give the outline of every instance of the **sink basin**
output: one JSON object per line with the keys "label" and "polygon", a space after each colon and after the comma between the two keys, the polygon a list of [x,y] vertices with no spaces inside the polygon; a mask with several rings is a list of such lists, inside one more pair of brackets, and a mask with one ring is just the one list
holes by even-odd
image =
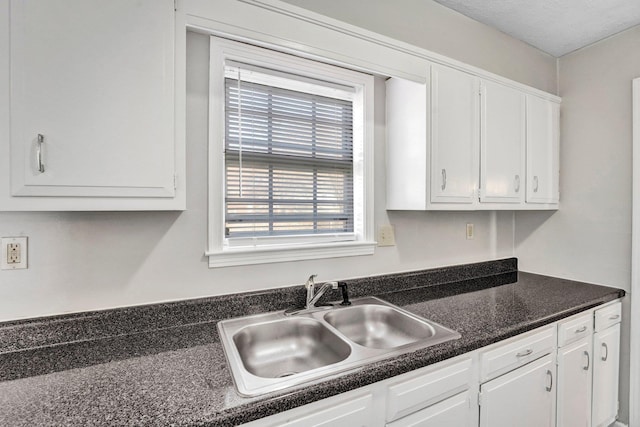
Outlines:
{"label": "sink basin", "polygon": [[351,347],[323,324],[316,320],[305,318],[286,318],[278,321],[253,325],[245,327],[233,336],[233,340],[246,370],[256,376],[268,378],[281,378],[335,363],[347,358],[351,352]]}
{"label": "sink basin", "polygon": [[349,339],[362,346],[380,349],[391,349],[419,341],[429,339],[435,335],[435,329],[429,324],[414,317],[409,316],[392,307],[372,304],[366,304],[333,311],[325,314],[324,319]]}
{"label": "sink basin", "polygon": [[315,381],[376,361],[427,347],[461,337],[456,332],[374,297],[351,300],[354,305],[347,307],[336,306],[288,316],[283,311],[223,320],[217,325],[221,340],[234,383],[239,393],[245,396],[254,396],[281,390],[304,383]]}

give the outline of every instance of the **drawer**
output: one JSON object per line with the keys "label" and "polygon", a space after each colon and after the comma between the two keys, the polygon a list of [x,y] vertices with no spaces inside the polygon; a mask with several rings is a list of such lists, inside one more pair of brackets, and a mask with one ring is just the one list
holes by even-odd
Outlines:
{"label": "drawer", "polygon": [[486,351],[481,354],[481,383],[525,364],[549,353],[554,349],[556,340],[555,333],[555,325],[551,325],[521,338],[516,339],[491,350]]}
{"label": "drawer", "polygon": [[592,334],[593,330],[592,326],[593,324],[593,315],[591,311],[587,313],[579,316],[579,317],[564,321],[558,324],[558,347],[562,347]]}
{"label": "drawer", "polygon": [[469,426],[471,421],[470,400],[470,393],[468,390],[464,392],[449,398],[443,401],[393,422],[385,425],[388,427],[406,427],[429,426],[449,426],[462,427]]}
{"label": "drawer", "polygon": [[472,380],[471,359],[467,358],[453,364],[435,370],[428,373],[403,379],[390,385],[387,394],[387,422],[392,421],[445,399],[468,389]]}
{"label": "drawer", "polygon": [[618,323],[620,323],[621,319],[621,303],[617,302],[606,307],[599,309],[595,311],[595,331],[599,332],[605,329]]}

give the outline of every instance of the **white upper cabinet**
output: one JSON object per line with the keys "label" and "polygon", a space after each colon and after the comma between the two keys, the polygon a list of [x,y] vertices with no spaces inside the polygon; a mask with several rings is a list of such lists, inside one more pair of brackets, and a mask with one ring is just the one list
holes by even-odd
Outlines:
{"label": "white upper cabinet", "polygon": [[526,102],[527,127],[526,150],[527,165],[526,184],[526,203],[542,203],[557,204],[559,200],[559,104],[531,95],[527,95]]}
{"label": "white upper cabinet", "polygon": [[386,81],[386,116],[387,146],[386,160],[387,188],[387,209],[410,210],[424,210],[429,208],[429,190],[428,173],[429,149],[427,142],[429,122],[425,119],[429,113],[428,100],[431,86],[402,79],[393,78]]}
{"label": "white upper cabinet", "polygon": [[427,83],[423,84],[396,78],[387,79],[387,210],[533,210],[558,208],[559,135],[559,98],[531,89],[514,87],[445,65],[427,64]]}
{"label": "white upper cabinet", "polygon": [[517,90],[492,82],[482,81],[481,133],[481,147],[480,202],[509,203],[519,203],[524,201],[525,185],[524,179],[525,159],[525,95]]}
{"label": "white upper cabinet", "polygon": [[451,68],[433,65],[431,69],[431,108],[430,112],[431,126],[431,203],[460,203],[473,204],[477,196],[478,154],[479,83],[479,79],[474,76]]}
{"label": "white upper cabinet", "polygon": [[176,174],[183,180],[184,144],[176,136],[182,126],[176,123],[176,13],[173,0],[55,0],[12,0],[10,4],[9,32],[10,126],[10,187],[1,189],[0,209],[37,210],[184,209],[184,191],[176,191]]}
{"label": "white upper cabinet", "polygon": [[386,104],[387,122],[387,208],[401,210],[449,209],[449,205],[458,206],[462,209],[472,209],[477,203],[479,131],[479,80],[476,76],[447,67],[428,64],[428,83],[423,84],[395,78],[387,80]]}

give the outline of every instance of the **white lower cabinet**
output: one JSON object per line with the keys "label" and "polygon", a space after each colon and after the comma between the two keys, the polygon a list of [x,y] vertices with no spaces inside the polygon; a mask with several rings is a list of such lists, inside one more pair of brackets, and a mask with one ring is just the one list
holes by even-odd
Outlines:
{"label": "white lower cabinet", "polygon": [[472,426],[473,418],[470,409],[471,403],[470,392],[466,391],[436,404],[393,422],[387,424],[386,427],[461,427]]}
{"label": "white lower cabinet", "polygon": [[558,333],[558,346],[557,361],[558,369],[557,392],[557,427],[591,427],[591,406],[593,359],[592,353],[593,315],[589,314],[562,322],[559,326]]}
{"label": "white lower cabinet", "polygon": [[473,397],[472,384],[475,383],[472,358],[466,357],[461,360],[451,363],[444,363],[440,369],[422,369],[415,374],[410,373],[391,380],[386,394],[387,398],[386,413],[387,426],[398,427],[416,426],[427,427],[468,427],[477,426],[477,420],[475,406],[471,404]]}
{"label": "white lower cabinet", "polygon": [[620,323],[594,334],[594,355],[593,388],[592,425],[595,427],[603,427],[608,426],[616,419],[618,408],[618,385],[620,350]]}
{"label": "white lower cabinet", "polygon": [[351,391],[249,423],[244,427],[309,427],[314,426],[337,427],[537,427],[607,427],[616,420],[618,408],[618,389],[621,304],[617,301],[596,310],[592,309],[563,320],[454,358]]}
{"label": "white lower cabinet", "polygon": [[548,355],[482,385],[480,389],[480,427],[554,427],[555,387],[555,365],[552,355]]}
{"label": "white lower cabinet", "polygon": [[347,427],[368,427],[376,424],[376,415],[373,409],[373,396],[368,387],[329,398],[272,416],[244,424],[245,427]]}
{"label": "white lower cabinet", "polygon": [[591,377],[592,369],[591,346],[591,339],[586,338],[558,350],[558,392],[557,427],[591,427]]}

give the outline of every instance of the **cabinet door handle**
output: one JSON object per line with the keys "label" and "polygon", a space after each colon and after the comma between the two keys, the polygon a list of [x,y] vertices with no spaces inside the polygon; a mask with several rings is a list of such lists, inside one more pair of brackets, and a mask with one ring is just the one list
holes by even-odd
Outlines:
{"label": "cabinet door handle", "polygon": [[37,169],[40,173],[44,173],[45,172],[45,168],[42,159],[42,145],[44,142],[44,137],[42,134],[38,134],[37,137],[36,158],[36,163]]}
{"label": "cabinet door handle", "polygon": [[519,175],[515,175],[515,192],[518,193],[520,189],[520,177]]}
{"label": "cabinet door handle", "polygon": [[531,349],[527,349],[527,350],[520,352],[516,354],[516,357],[524,357],[529,355],[532,354],[533,350]]}
{"label": "cabinet door handle", "polygon": [[534,176],[533,181],[534,179],[534,186],[533,190],[535,194],[536,193],[538,192],[539,185],[538,176]]}
{"label": "cabinet door handle", "polygon": [[446,169],[442,169],[442,181],[441,190],[445,190],[447,182]]}
{"label": "cabinet door handle", "polygon": [[580,328],[575,330],[575,333],[578,334],[586,331],[587,330],[587,326],[586,325]]}
{"label": "cabinet door handle", "polygon": [[609,318],[609,320],[615,320],[619,318],[621,316],[618,314],[614,314],[616,315],[611,315]]}
{"label": "cabinet door handle", "polygon": [[601,356],[601,360],[604,361],[606,361],[608,358],[608,348],[606,343],[602,343],[602,347],[604,348],[605,352],[604,356]]}
{"label": "cabinet door handle", "polygon": [[548,386],[546,387],[546,391],[551,392],[553,385],[553,375],[551,371],[549,370],[546,371],[546,372],[550,380],[550,382]]}
{"label": "cabinet door handle", "polygon": [[588,351],[584,351],[584,355],[585,355],[587,359],[587,363],[585,367],[582,368],[586,371],[588,371],[590,367],[590,355]]}

